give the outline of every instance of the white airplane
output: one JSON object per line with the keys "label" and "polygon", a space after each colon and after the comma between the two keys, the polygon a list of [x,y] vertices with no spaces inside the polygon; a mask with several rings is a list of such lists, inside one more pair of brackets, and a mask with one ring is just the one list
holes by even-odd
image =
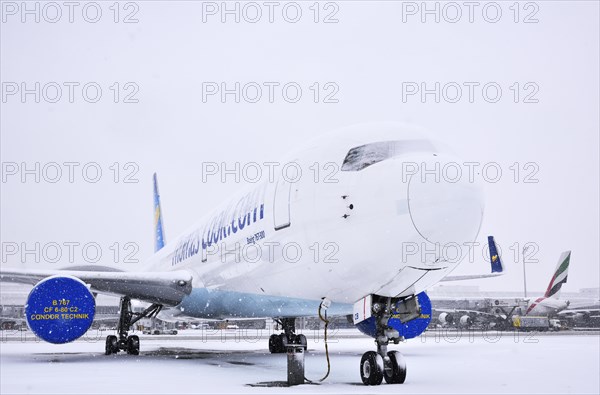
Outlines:
{"label": "white airplane", "polygon": [[[280,174],[276,182],[257,185],[225,202],[181,235],[166,243],[156,177],[154,181],[156,251],[138,272],[126,272],[104,267],[74,267],[60,271],[2,268],[1,281],[36,284],[29,297],[26,312],[29,325],[41,338],[56,343],[72,341],[75,333],[83,334],[93,319],[92,292],[121,295],[121,314],[118,335],[106,338],[106,354],[120,352],[139,354],[139,337],[127,334],[130,326],[142,317],[155,316],[164,307],[169,314],[203,318],[273,317],[281,322],[284,333],[269,338],[269,348],[272,353],[284,352],[286,345],[292,343],[306,345],[306,337],[295,334],[295,318],[315,315],[325,308],[330,316],[352,314],[358,328],[376,339],[377,351],[366,352],[361,359],[361,380],[368,385],[405,382],[406,366],[401,353],[387,350],[388,343],[421,335],[431,318],[431,305],[424,291],[439,281],[492,277],[502,273],[448,277],[461,261],[446,261],[439,247],[476,241],[484,210],[481,186],[463,177],[455,182],[447,182],[425,172],[448,163],[463,163],[414,128],[395,124],[353,126],[317,140],[282,161],[303,170],[302,177]],[[143,313],[136,313],[131,310],[131,299],[153,303]],[[330,165],[340,171],[324,173],[316,180],[315,166]],[[406,177],[406,163],[419,164],[419,171]],[[87,294],[76,287],[82,283],[91,290]]]}
{"label": "white airplane", "polygon": [[537,315],[546,316],[553,315],[565,309],[569,306],[569,301],[560,299],[560,291],[563,284],[567,282],[567,277],[571,254],[571,251],[566,251],[561,254],[555,271],[551,279],[544,296],[527,300],[528,305],[524,315],[539,316]]}
{"label": "white airplane", "polygon": [[574,304],[570,303],[568,308],[563,310],[558,313],[558,317],[568,320],[574,326],[586,326],[599,327],[598,323],[600,322],[600,301],[581,301]]}

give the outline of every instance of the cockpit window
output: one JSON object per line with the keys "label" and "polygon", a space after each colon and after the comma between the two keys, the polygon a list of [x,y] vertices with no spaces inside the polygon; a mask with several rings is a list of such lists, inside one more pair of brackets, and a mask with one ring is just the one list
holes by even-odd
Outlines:
{"label": "cockpit window", "polygon": [[425,151],[436,152],[434,147],[428,140],[403,140],[401,141],[386,141],[367,144],[350,149],[343,162],[342,167],[342,171],[358,171],[381,161],[404,154],[421,151]]}

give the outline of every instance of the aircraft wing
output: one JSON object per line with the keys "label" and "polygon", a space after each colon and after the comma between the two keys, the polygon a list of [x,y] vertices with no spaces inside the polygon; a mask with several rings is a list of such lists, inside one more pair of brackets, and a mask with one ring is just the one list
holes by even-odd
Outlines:
{"label": "aircraft wing", "polygon": [[50,276],[61,275],[73,276],[90,285],[92,292],[103,293],[129,297],[143,301],[171,306],[179,304],[183,298],[191,293],[192,287],[192,275],[188,272],[183,270],[168,272],[134,272],[89,270],[34,270],[0,269],[0,281],[35,285],[41,280]]}
{"label": "aircraft wing", "polygon": [[558,312],[558,316],[563,317],[567,317],[579,314],[594,315],[599,315],[600,313],[600,309],[596,308],[591,308],[593,309],[569,309]]}
{"label": "aircraft wing", "polygon": [[503,273],[491,273],[491,274],[469,275],[465,275],[447,276],[440,280],[441,281],[454,281],[469,280],[474,279],[487,278],[498,277],[503,275]]}
{"label": "aircraft wing", "polygon": [[453,313],[462,314],[477,315],[481,316],[496,317],[499,315],[495,314],[482,311],[465,309],[440,308],[433,308],[434,311],[439,312]]}

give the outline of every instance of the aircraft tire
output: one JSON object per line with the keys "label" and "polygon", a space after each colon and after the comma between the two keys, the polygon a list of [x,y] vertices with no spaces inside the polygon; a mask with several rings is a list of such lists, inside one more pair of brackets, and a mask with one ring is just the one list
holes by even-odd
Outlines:
{"label": "aircraft tire", "polygon": [[405,382],[407,369],[406,368],[406,364],[403,357],[401,353],[396,351],[391,351],[387,353],[389,359],[389,363],[386,369],[384,369],[384,376],[386,383],[391,384],[401,384]]}
{"label": "aircraft tire", "polygon": [[140,344],[139,337],[135,335],[134,335],[127,337],[127,353],[131,355],[139,355]]}
{"label": "aircraft tire", "polygon": [[109,335],[106,339],[105,350],[105,355],[110,355],[113,353],[117,353],[118,351],[118,344],[117,337],[113,335]]}
{"label": "aircraft tire", "polygon": [[363,354],[361,361],[360,368],[361,379],[364,385],[380,385],[383,379],[383,358],[374,351],[370,351]]}
{"label": "aircraft tire", "polygon": [[285,333],[282,333],[278,335],[278,339],[277,343],[278,353],[284,353],[286,352],[286,348],[288,344],[288,339]]}
{"label": "aircraft tire", "polygon": [[305,351],[307,350],[307,339],[305,335],[304,334],[300,334],[296,336],[295,341],[296,344],[302,345]]}
{"label": "aircraft tire", "polygon": [[269,352],[272,353],[277,353],[277,349],[278,335],[272,334],[269,338]]}

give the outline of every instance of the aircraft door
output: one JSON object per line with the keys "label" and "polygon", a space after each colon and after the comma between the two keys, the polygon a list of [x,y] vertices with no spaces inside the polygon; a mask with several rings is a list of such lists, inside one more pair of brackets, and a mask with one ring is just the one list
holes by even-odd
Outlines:
{"label": "aircraft door", "polygon": [[291,183],[287,181],[282,177],[277,182],[275,187],[274,204],[274,229],[277,231],[291,226],[290,211]]}

